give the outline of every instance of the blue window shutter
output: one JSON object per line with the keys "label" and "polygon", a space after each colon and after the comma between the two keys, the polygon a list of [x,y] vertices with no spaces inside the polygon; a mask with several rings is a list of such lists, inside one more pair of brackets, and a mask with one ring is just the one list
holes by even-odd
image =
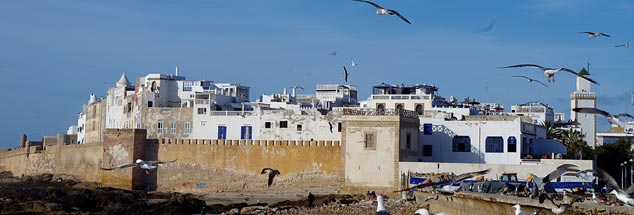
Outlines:
{"label": "blue window shutter", "polygon": [[241,126],[241,139],[245,139],[245,132],[246,126]]}
{"label": "blue window shutter", "polygon": [[247,139],[253,139],[252,136],[252,126],[248,126],[249,130],[248,129],[248,134],[249,138]]}

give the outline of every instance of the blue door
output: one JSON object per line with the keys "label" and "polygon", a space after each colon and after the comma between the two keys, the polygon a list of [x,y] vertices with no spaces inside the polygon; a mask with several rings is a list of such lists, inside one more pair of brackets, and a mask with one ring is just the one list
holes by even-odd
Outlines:
{"label": "blue door", "polygon": [[227,127],[225,126],[218,126],[218,139],[226,139],[226,135]]}
{"label": "blue door", "polygon": [[252,139],[252,126],[241,126],[241,139],[249,140]]}

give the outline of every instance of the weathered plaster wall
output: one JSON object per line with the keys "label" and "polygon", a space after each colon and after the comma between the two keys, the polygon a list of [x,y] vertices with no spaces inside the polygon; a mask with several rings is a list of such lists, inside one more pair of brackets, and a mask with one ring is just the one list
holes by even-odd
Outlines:
{"label": "weathered plaster wall", "polygon": [[[282,174],[276,178],[273,187],[301,187],[338,185],[338,180],[343,172],[340,156],[341,148],[338,141],[312,141],[263,141],[199,140],[165,140],[158,144],[158,159],[165,161],[177,160],[173,163],[158,168],[157,181],[158,186],[157,190],[205,191],[210,190],[217,190],[266,189],[267,176],[259,174],[264,167],[278,169]],[[204,184],[205,188],[199,188],[198,184]]]}
{"label": "weathered plaster wall", "polygon": [[80,179],[85,181],[98,182],[101,178],[101,171],[99,168],[102,161],[103,145],[102,143],[89,143],[91,144],[71,145],[62,145],[59,156],[56,160],[59,165],[56,165],[55,174],[60,174],[75,175]]}

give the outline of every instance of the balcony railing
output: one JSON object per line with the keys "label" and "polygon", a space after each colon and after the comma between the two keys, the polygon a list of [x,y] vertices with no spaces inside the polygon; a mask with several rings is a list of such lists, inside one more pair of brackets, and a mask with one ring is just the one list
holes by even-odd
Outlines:
{"label": "balcony railing", "polygon": [[376,116],[385,115],[400,116],[410,118],[418,118],[418,114],[415,112],[410,110],[392,109],[382,109],[360,108],[344,108],[343,111],[343,115],[356,115],[363,116],[361,115],[370,116]]}

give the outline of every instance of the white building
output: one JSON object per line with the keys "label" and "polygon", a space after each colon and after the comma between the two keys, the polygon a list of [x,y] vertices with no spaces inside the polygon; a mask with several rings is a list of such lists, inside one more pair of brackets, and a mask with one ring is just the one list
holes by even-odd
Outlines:
{"label": "white building", "polygon": [[528,102],[530,103],[512,105],[511,109],[511,113],[517,115],[524,116],[528,116],[532,118],[533,124],[540,124],[546,121],[553,125],[554,121],[554,112],[553,108],[545,104],[538,102]]}
{"label": "white building", "polygon": [[[570,96],[571,103],[571,112],[570,119],[578,122],[581,129],[581,134],[583,135],[583,139],[587,144],[593,148],[597,146],[596,138],[596,115],[594,114],[579,113],[572,111],[572,109],[577,108],[583,107],[590,108],[596,108],[596,93],[591,92],[591,82],[577,76],[576,83],[576,91],[572,92]],[[587,77],[591,77],[584,67],[579,73],[579,74]]]}
{"label": "white building", "polygon": [[321,85],[317,85],[315,95],[317,103],[314,106],[323,109],[330,109],[333,107],[342,107],[348,105],[358,105],[357,94],[357,87],[353,85],[326,84],[325,84]]}

